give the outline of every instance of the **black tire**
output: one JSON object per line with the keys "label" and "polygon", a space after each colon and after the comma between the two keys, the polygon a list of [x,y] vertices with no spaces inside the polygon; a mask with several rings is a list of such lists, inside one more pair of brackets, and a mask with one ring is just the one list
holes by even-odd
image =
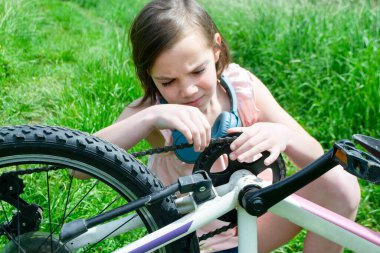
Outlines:
{"label": "black tire", "polygon": [[[32,231],[36,229],[27,225],[24,232],[21,224],[16,224],[16,232],[9,233],[10,229],[6,230],[8,234],[1,236],[0,248],[6,245],[5,249],[15,248],[20,241],[35,240],[34,244],[39,243],[46,244],[42,238],[53,233],[54,239],[50,239],[50,245],[62,243],[57,238],[63,223],[76,219],[87,219],[103,211],[112,200],[120,195],[121,199],[117,200],[109,209],[119,206],[162,189],[162,183],[143,165],[123,150],[94,136],[79,131],[59,127],[39,126],[26,126],[0,127],[0,159],[1,177],[6,178],[12,172],[18,174],[16,178],[20,178],[24,182],[20,184],[18,180],[13,180],[11,184],[17,184],[19,188],[23,188],[20,198],[31,204],[35,204],[43,209],[43,217],[37,233]],[[162,202],[140,209],[137,214],[143,222],[147,231],[150,232],[166,225],[180,217],[171,198],[167,198]],[[110,252],[128,243],[127,241],[146,233],[140,229],[129,235],[124,234],[118,239],[109,239],[86,248],[86,253],[92,250],[106,252]],[[197,247],[196,238],[193,234],[186,238],[173,243],[160,250],[160,252],[188,252],[193,250],[189,247]],[[11,219],[18,213],[14,211],[20,203],[10,205],[2,198],[0,209],[0,221],[2,226],[12,224]],[[74,171],[89,174],[91,178],[84,180],[76,179],[71,176]],[[0,195],[9,194],[9,189],[15,189],[0,181]],[[30,217],[37,216],[34,211],[25,215]],[[85,198],[81,200],[77,195],[83,192]],[[18,238],[10,242],[6,237]],[[43,172],[36,172],[37,167],[42,168]],[[41,189],[47,187],[46,191]]]}

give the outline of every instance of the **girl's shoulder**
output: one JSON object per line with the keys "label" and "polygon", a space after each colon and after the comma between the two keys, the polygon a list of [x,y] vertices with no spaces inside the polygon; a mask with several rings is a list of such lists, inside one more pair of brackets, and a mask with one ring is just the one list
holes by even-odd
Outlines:
{"label": "girl's shoulder", "polygon": [[238,110],[240,119],[242,120],[243,126],[249,126],[258,120],[259,111],[256,105],[255,95],[255,91],[257,87],[257,83],[259,80],[250,72],[237,64],[231,63],[223,72],[223,74],[231,84],[234,88],[238,102]]}
{"label": "girl's shoulder", "polygon": [[248,78],[248,77],[253,74],[250,71],[236,63],[230,63],[227,67],[223,72],[224,75],[234,76],[235,77],[239,76],[242,78]]}
{"label": "girl's shoulder", "polygon": [[223,72],[223,74],[232,84],[235,88],[253,88],[258,80],[257,77],[248,70],[235,63],[232,63],[228,65],[228,66]]}
{"label": "girl's shoulder", "polygon": [[258,80],[251,72],[246,69],[235,63],[232,63],[228,65],[228,66],[223,72],[223,74],[232,85],[234,87],[235,91],[239,97],[239,94],[244,95],[251,97],[253,95],[256,84]]}
{"label": "girl's shoulder", "polygon": [[227,77],[228,78],[233,78],[233,79],[238,77],[242,77],[246,76],[246,74],[247,70],[242,67],[238,64],[234,63],[230,63],[227,67],[223,72],[223,75]]}

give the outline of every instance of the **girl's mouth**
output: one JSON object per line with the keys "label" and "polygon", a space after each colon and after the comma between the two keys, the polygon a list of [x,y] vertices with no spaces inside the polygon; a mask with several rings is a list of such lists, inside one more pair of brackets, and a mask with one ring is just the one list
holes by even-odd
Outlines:
{"label": "girl's mouth", "polygon": [[185,105],[197,107],[201,102],[203,97],[203,96],[196,99],[189,102],[185,103]]}

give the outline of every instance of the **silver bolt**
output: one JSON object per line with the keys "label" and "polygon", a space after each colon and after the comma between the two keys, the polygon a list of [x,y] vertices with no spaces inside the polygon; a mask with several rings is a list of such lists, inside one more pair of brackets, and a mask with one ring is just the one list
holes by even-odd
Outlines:
{"label": "silver bolt", "polygon": [[10,185],[9,190],[12,191],[13,189],[12,185],[11,187]]}
{"label": "silver bolt", "polygon": [[205,188],[207,187],[203,186],[199,188],[199,192],[203,192],[207,189]]}

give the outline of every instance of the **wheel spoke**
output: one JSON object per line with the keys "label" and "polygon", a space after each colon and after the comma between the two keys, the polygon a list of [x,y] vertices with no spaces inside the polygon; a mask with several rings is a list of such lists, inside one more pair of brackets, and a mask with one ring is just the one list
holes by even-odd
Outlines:
{"label": "wheel spoke", "polygon": [[[48,203],[49,217],[49,222],[50,238],[50,242],[51,248],[53,248],[52,231],[52,227],[51,208],[50,190],[49,175],[49,171],[46,171],[47,190]],[[41,243],[41,245],[37,251],[39,250],[42,245]]]}
{"label": "wheel spoke", "polygon": [[50,241],[51,248],[53,248],[53,234],[52,227],[51,210],[50,192],[49,174],[49,171],[46,171],[46,180],[47,192],[48,206],[49,224],[49,235],[39,246],[34,252],[34,253],[38,253],[41,248],[45,243],[47,240],[51,240]]}
{"label": "wheel spoke", "polygon": [[70,179],[68,191],[66,198],[66,201],[64,207],[65,208],[64,211],[62,218],[62,220],[60,226],[61,226],[61,228],[64,223],[66,218],[66,214],[69,201],[69,199],[71,191],[72,186],[73,176],[70,175]]}
{"label": "wheel spoke", "polygon": [[122,197],[120,195],[117,197],[111,202],[109,204],[103,208],[104,209],[100,211],[99,214],[101,214],[105,211],[118,200]]}
{"label": "wheel spoke", "polygon": [[6,211],[4,207],[3,201],[1,200],[0,200],[3,212],[4,215],[7,222],[8,223],[9,223],[9,219]]}
{"label": "wheel spoke", "polygon": [[[117,227],[112,231],[106,235],[97,242],[98,243],[102,241],[112,234],[119,229],[135,218],[137,217],[137,214],[134,215],[128,220],[119,226]],[[94,247],[95,244],[92,245],[91,244],[88,248],[87,246],[88,250]]]}
{"label": "wheel spoke", "polygon": [[[50,240],[51,248],[52,250],[53,248],[53,236],[56,231],[60,228],[61,228],[64,222],[74,211],[82,202],[92,191],[99,182],[98,179],[92,186],[76,204],[70,211],[67,215],[66,215],[68,204],[69,197],[72,184],[73,177],[71,175],[70,177],[69,190],[67,195],[66,198],[64,209],[64,213],[62,216],[61,223],[59,224],[53,229],[52,228],[51,208],[50,193],[50,187],[49,180],[48,171],[46,172],[47,178],[47,183],[48,199],[49,219],[49,226],[50,232],[48,237],[43,241],[39,247],[35,252],[36,253],[40,250],[41,247],[45,244],[47,240]],[[66,244],[62,244],[64,245],[59,246],[54,252],[62,248]]]}
{"label": "wheel spoke", "polygon": [[77,203],[70,211],[67,216],[64,217],[64,220],[66,220],[74,211],[81,203],[88,195],[95,187],[96,186],[98,185],[99,181],[98,179],[89,190]]}
{"label": "wheel spoke", "polygon": [[[75,250],[91,252],[100,249],[106,252],[110,252],[138,239],[148,231],[152,231],[168,224],[178,218],[174,211],[175,206],[172,200],[145,207],[138,212],[133,213],[119,221],[99,227],[102,231],[91,230],[85,236],[76,238],[65,245],[58,237],[63,224],[73,220],[83,219],[85,220],[112,209],[117,208],[124,204],[162,189],[162,184],[144,166],[122,150],[100,139],[78,131],[59,127],[39,126],[0,127],[0,173],[6,185],[5,191],[9,191],[8,199],[2,199],[0,210],[4,213],[0,220],[5,226],[0,247],[9,252],[53,252],[68,253]],[[183,243],[177,242],[166,246],[159,252],[183,252]],[[90,179],[81,180],[66,175],[68,168],[89,175]],[[132,230],[135,226],[133,220],[132,214],[144,222],[143,226]],[[132,231],[116,235],[122,229]],[[97,239],[102,242],[96,244]],[[92,233],[98,234],[95,238]],[[128,225],[133,223],[133,227]]]}

